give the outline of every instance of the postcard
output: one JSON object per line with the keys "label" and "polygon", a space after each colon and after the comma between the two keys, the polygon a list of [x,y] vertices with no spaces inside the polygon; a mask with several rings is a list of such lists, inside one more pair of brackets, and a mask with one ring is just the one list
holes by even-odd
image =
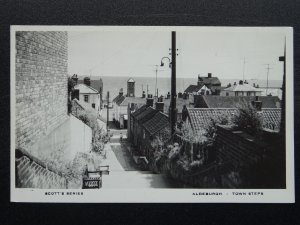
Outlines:
{"label": "postcard", "polygon": [[291,203],[295,202],[294,177],[293,57],[293,29],[289,27],[219,27],[103,26],[11,26],[11,202],[84,202],[106,203],[125,202],[258,203]]}

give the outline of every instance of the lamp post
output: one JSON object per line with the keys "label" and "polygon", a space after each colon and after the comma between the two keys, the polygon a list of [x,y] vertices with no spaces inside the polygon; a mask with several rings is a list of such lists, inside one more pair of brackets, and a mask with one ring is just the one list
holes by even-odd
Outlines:
{"label": "lamp post", "polygon": [[167,57],[163,57],[161,60],[161,66],[164,66],[164,62],[162,62],[166,59],[168,59],[169,63],[169,67],[171,67],[171,93],[170,110],[170,114],[171,130],[171,134],[172,136],[175,132],[176,124],[177,117],[176,119],[176,50],[177,52],[176,45],[176,32],[174,31],[172,31],[172,35],[171,52],[172,50],[171,57],[172,55],[171,60]]}

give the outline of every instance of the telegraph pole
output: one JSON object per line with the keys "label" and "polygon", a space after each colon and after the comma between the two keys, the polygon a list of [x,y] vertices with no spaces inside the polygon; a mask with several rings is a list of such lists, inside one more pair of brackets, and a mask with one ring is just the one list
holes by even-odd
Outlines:
{"label": "telegraph pole", "polygon": [[267,68],[267,84],[266,93],[266,97],[268,94],[268,80],[269,74],[269,70],[273,68],[270,68],[270,64],[266,64],[267,66],[266,70]]}
{"label": "telegraph pole", "polygon": [[176,45],[176,32],[174,31],[172,31],[172,51],[171,55],[172,57],[171,64],[172,68],[171,83],[171,97],[170,108],[171,106],[170,112],[171,130],[171,134],[172,136],[175,132],[176,124],[177,117],[176,119],[176,50],[177,52]]}
{"label": "telegraph pole", "polygon": [[245,67],[246,61],[244,56],[243,65],[243,83],[245,80]]}
{"label": "telegraph pole", "polygon": [[109,124],[109,90],[107,93],[107,130],[108,132]]}
{"label": "telegraph pole", "polygon": [[154,93],[155,91],[154,96],[156,93],[156,97],[158,97],[158,93],[157,82],[157,77],[158,71],[164,71],[162,70],[158,70],[158,65],[155,65],[156,69],[155,67],[156,76],[155,85]]}
{"label": "telegraph pole", "polygon": [[149,90],[148,87],[148,83],[147,86],[147,97],[148,99],[148,94]]}

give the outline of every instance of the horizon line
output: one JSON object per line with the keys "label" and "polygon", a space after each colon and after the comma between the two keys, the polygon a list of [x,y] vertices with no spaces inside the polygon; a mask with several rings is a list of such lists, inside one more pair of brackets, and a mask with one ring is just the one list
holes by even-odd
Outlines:
{"label": "horizon line", "polygon": [[[128,78],[132,77],[143,78],[155,78],[155,76],[130,76],[114,75],[101,75],[103,76],[95,75],[90,75],[92,76],[86,75],[79,75],[77,74],[78,77],[100,77],[98,78],[105,77],[121,77]],[[216,77],[220,79],[224,79],[231,80],[235,79],[238,80],[243,80],[239,78],[221,78],[217,76],[213,76],[211,77]],[[178,78],[198,78],[198,76],[192,76],[194,77],[188,76],[183,76],[185,77],[179,76],[175,77]],[[261,79],[250,78],[246,79],[244,80],[268,80],[266,79]],[[270,80],[277,81],[281,81],[284,79],[269,79],[270,82]],[[165,76],[164,76],[162,77],[156,77],[159,78],[170,78]],[[206,76],[200,76],[203,77],[208,77]],[[70,77],[73,75],[69,75]]]}

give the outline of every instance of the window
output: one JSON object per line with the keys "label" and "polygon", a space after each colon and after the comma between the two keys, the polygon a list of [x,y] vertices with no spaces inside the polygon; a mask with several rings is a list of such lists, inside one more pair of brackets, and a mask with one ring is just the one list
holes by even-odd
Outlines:
{"label": "window", "polygon": [[226,96],[229,96],[229,92],[226,92]]}
{"label": "window", "polygon": [[251,92],[247,92],[247,96],[251,96]]}
{"label": "window", "polygon": [[95,109],[95,104],[93,102],[92,107],[93,108]]}
{"label": "window", "polygon": [[238,92],[235,92],[235,96],[238,96]]}
{"label": "window", "polygon": [[85,102],[89,102],[89,96],[88,95],[84,95],[84,100]]}

